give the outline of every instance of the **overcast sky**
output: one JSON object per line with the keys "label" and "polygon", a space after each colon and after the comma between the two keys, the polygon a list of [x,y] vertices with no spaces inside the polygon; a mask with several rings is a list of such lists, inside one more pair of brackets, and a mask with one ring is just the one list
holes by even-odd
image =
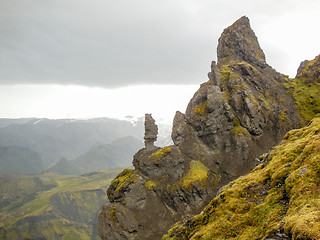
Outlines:
{"label": "overcast sky", "polygon": [[[300,62],[306,59],[312,59],[320,53],[320,32],[318,27],[320,20],[320,1],[314,0],[126,0],[0,0],[0,105],[1,109],[0,117],[91,117],[100,115],[120,117],[111,111],[112,106],[124,106],[132,116],[151,109],[144,106],[144,101],[157,106],[154,111],[165,118],[173,116],[176,107],[183,111],[196,88],[202,83],[206,81],[211,61],[216,59],[216,49],[218,39],[223,30],[243,15],[248,16],[269,64],[280,72],[294,77]],[[84,108],[82,96],[95,96],[100,94],[105,97],[87,99],[88,109]],[[44,110],[49,105],[49,95],[51,102],[62,102],[46,114]],[[97,109],[96,114],[90,113],[94,104]],[[153,92],[150,98],[145,92]],[[170,109],[170,113],[165,113],[166,109]]]}

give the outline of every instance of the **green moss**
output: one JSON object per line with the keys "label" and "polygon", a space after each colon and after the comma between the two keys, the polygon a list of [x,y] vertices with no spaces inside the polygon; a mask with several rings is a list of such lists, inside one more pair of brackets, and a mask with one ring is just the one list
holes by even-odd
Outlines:
{"label": "green moss", "polygon": [[124,187],[128,185],[137,181],[137,176],[132,172],[135,172],[131,169],[126,169],[118,175],[112,182],[113,185],[116,185],[116,188],[114,192],[116,194],[122,191]]}
{"label": "green moss", "polygon": [[241,126],[237,126],[235,127],[231,130],[231,134],[237,138],[245,137],[249,137],[250,135],[250,134],[247,129]]}
{"label": "green moss", "polygon": [[207,180],[208,176],[209,169],[200,161],[192,160],[190,163],[190,168],[186,175],[183,177],[180,183],[180,184],[184,189],[188,189],[192,184],[197,182],[199,183],[203,183]]}
{"label": "green moss", "polygon": [[111,220],[115,222],[117,222],[117,219],[115,207],[114,205],[113,207],[110,211]]}
{"label": "green moss", "polygon": [[247,129],[241,126],[240,123],[239,119],[236,116],[233,121],[235,126],[231,131],[231,134],[237,138],[245,137],[249,137],[250,135],[250,134]]}
{"label": "green moss", "polygon": [[249,174],[232,182],[222,190],[221,194],[217,197],[204,209],[203,213],[191,219],[182,225],[178,225],[171,229],[163,239],[265,239],[272,230],[282,228],[284,232],[294,240],[320,238],[320,217],[319,213],[320,203],[320,118],[317,118],[307,127],[289,132],[285,137],[281,144],[274,148],[268,156],[264,156],[266,162],[259,165]]}
{"label": "green moss", "polygon": [[320,116],[320,82],[314,82],[310,83],[306,77],[302,78],[288,79],[284,85],[293,96],[295,103],[296,108],[301,119],[304,124],[308,123],[312,119]]}
{"label": "green moss", "polygon": [[159,181],[155,181],[149,180],[151,181],[145,181],[145,185],[148,190],[154,190],[156,186],[161,182]]}
{"label": "green moss", "polygon": [[208,103],[209,102],[205,101],[204,102],[198,105],[197,105],[193,108],[193,112],[195,115],[199,115],[201,116],[205,115],[206,111],[206,108]]}
{"label": "green moss", "polygon": [[221,75],[221,80],[224,81],[229,80],[232,73],[233,73],[229,67],[227,66],[229,65],[222,65],[219,70],[219,71]]}
{"label": "green moss", "polygon": [[240,121],[236,116],[233,120],[234,125],[236,126],[240,126]]}
{"label": "green moss", "polygon": [[160,149],[154,153],[149,156],[148,158],[149,160],[153,160],[156,163],[160,162],[158,161],[160,160],[164,157],[168,155],[172,150],[172,146],[168,146],[164,147]]}
{"label": "green moss", "polygon": [[283,109],[282,112],[281,110],[278,117],[282,125],[284,125],[290,123],[291,123],[291,119],[289,119],[288,115],[287,110]]}

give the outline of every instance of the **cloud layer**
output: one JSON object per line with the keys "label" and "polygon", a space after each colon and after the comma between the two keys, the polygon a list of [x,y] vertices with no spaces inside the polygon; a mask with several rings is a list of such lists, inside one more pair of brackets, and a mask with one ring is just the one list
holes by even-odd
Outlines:
{"label": "cloud layer", "polygon": [[[199,1],[193,0],[121,0],[117,1],[105,0],[86,1],[82,0],[1,0],[0,6],[0,84],[66,84],[92,86],[101,86],[107,88],[143,84],[198,84],[206,81],[206,74],[209,70],[210,60],[215,60],[217,41],[223,29],[243,15],[248,16],[266,54],[268,62],[280,71],[289,69],[288,65],[292,62],[290,43],[295,44],[293,35],[305,30],[311,25],[319,23],[320,2],[309,0],[267,0],[244,0],[240,1],[204,0]],[[302,52],[294,53],[296,57],[313,51],[311,58],[320,53],[320,49],[315,47],[320,39],[319,35],[308,30],[311,41],[306,37],[298,40],[307,42],[298,47]],[[294,60],[294,64],[303,59]],[[313,26],[315,33],[317,26]],[[280,47],[275,47],[278,42]],[[307,24],[311,20],[316,21]]]}

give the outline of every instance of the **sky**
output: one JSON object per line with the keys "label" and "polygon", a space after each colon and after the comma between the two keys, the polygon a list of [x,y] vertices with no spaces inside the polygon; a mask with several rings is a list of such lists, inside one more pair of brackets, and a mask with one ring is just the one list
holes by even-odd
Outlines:
{"label": "sky", "polygon": [[0,117],[17,118],[23,117],[76,118],[108,117],[123,118],[128,115],[143,116],[145,112],[153,113],[156,118],[171,122],[176,110],[184,112],[189,101],[200,84],[208,80],[207,75],[212,60],[216,60],[216,51],[218,39],[223,30],[243,15],[247,16],[270,65],[278,71],[293,77],[301,61],[310,60],[320,54],[320,32],[317,27],[320,20],[320,1],[316,0],[152,0],[53,0],[0,0]]}

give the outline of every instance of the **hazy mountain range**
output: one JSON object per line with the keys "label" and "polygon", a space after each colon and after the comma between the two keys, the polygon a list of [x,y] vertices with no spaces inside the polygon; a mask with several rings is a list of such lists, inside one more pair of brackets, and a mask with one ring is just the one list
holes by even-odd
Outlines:
{"label": "hazy mountain range", "polygon": [[[102,118],[86,120],[62,119],[54,120],[46,119],[28,118],[26,119],[0,119],[0,173],[7,174],[17,173],[28,174],[34,174],[49,170],[57,173],[66,174],[82,174],[91,171],[102,169],[109,169],[117,167],[130,166],[132,161],[133,154],[139,150],[143,145],[143,135],[144,127],[143,118],[133,121],[120,120],[107,118]],[[162,130],[159,142],[161,146],[170,143],[170,125],[162,125]]]}

